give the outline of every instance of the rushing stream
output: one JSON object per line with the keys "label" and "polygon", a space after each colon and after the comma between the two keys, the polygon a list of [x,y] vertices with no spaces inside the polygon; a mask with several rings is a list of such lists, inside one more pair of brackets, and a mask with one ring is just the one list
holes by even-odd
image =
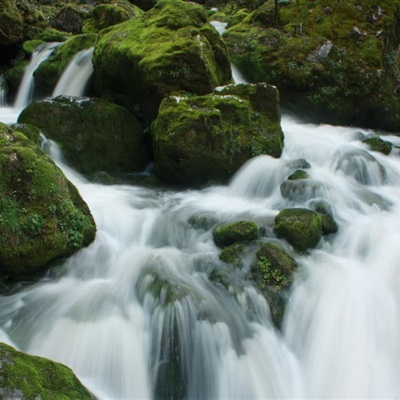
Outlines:
{"label": "rushing stream", "polygon": [[[96,241],[66,261],[41,281],[0,298],[1,339],[28,353],[45,356],[70,366],[87,387],[100,399],[149,399],[156,397],[166,382],[173,382],[175,392],[198,400],[310,398],[400,398],[400,245],[400,178],[399,137],[387,136],[395,146],[389,157],[369,150],[360,138],[371,133],[362,129],[306,124],[286,114],[281,124],[285,135],[284,153],[280,159],[262,156],[250,160],[235,176],[229,185],[199,190],[176,191],[128,185],[103,186],[89,182],[65,165],[54,143],[47,143],[51,154],[88,203],[98,227]],[[255,220],[271,235],[274,217],[281,209],[289,207],[310,207],[320,199],[329,203],[340,228],[338,233],[321,241],[317,249],[296,258],[300,265],[289,299],[281,332],[272,325],[268,304],[246,278],[246,271],[234,270],[219,261],[219,251],[213,243],[211,229],[197,229],[189,222],[193,216],[203,216],[214,223],[246,219]],[[299,158],[310,162],[308,186],[293,188],[288,194],[280,186],[294,169]],[[232,284],[227,288],[209,279],[215,268],[228,271]]]}

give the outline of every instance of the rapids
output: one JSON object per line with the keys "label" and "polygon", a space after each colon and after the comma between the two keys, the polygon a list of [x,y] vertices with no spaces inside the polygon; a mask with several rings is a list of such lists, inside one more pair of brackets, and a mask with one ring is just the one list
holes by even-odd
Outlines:
{"label": "rapids", "polygon": [[[199,190],[178,191],[129,185],[105,186],[88,182],[64,163],[55,144],[47,140],[46,148],[89,205],[98,227],[96,241],[52,270],[38,283],[24,285],[10,294],[0,297],[0,339],[23,351],[47,357],[70,366],[86,386],[100,399],[157,399],[162,389],[189,399],[215,399],[400,398],[400,245],[400,178],[399,137],[388,135],[385,139],[395,144],[389,156],[370,151],[360,139],[372,133],[359,128],[308,124],[285,113],[281,119],[286,142],[281,159],[259,156],[246,163],[228,185]],[[247,271],[231,270],[218,259],[219,251],[213,243],[211,229],[197,229],[190,223],[192,216],[201,216],[214,223],[246,219],[256,220],[271,236],[274,218],[281,209],[288,207],[311,207],[321,200],[326,202],[339,226],[339,233],[323,239],[314,251],[297,257],[300,267],[290,292],[282,329],[278,330],[272,325],[268,304],[247,279]],[[282,184],[304,159],[309,163],[310,187],[284,192]],[[209,279],[215,267],[224,270],[230,275],[230,286],[225,287]],[[172,381],[174,389],[164,388]]]}

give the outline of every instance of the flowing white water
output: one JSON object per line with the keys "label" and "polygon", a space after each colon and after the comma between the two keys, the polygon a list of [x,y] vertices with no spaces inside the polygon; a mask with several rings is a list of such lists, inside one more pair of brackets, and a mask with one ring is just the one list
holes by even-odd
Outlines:
{"label": "flowing white water", "polygon": [[25,70],[22,80],[19,87],[15,102],[14,103],[14,109],[21,110],[27,106],[32,99],[34,90],[34,83],[33,74],[40,64],[50,56],[54,49],[60,43],[47,43],[42,47],[33,53],[30,62]]}
{"label": "flowing white water", "polygon": [[[262,156],[250,160],[235,176],[229,185],[198,191],[171,191],[124,185],[104,186],[90,183],[64,164],[58,149],[49,141],[46,147],[89,205],[98,227],[96,241],[66,261],[39,283],[29,285],[10,295],[0,297],[0,339],[30,353],[45,356],[69,365],[99,399],[151,399],[163,396],[191,399],[285,399],[316,398],[379,399],[400,397],[400,250],[398,245],[400,238],[400,163],[398,147],[388,156],[372,152],[359,139],[370,132],[359,129],[306,124],[284,115],[285,149],[280,159]],[[340,228],[338,233],[321,241],[317,249],[297,258],[300,265],[289,299],[282,331],[277,331],[272,324],[268,304],[247,279],[247,270],[232,269],[220,262],[211,231],[214,223],[252,218],[263,227],[266,237],[271,237],[274,219],[279,210],[288,207],[314,207],[320,200],[328,204]],[[310,179],[288,185],[286,178],[297,169],[307,166]],[[229,276],[227,288],[211,279],[214,269]],[[210,221],[209,228],[196,229],[190,222],[194,215]],[[388,140],[399,146],[399,137],[389,136]]]}
{"label": "flowing white water", "polygon": [[[399,227],[400,219],[400,162],[397,149],[387,156],[369,151],[359,138],[365,132],[351,128],[304,124],[284,115],[282,122],[285,138],[285,149],[281,160],[262,155],[247,163],[228,186],[198,191],[176,192],[130,186],[103,186],[89,183],[61,163],[61,167],[77,187],[91,208],[98,227],[97,239],[93,244],[67,260],[56,276],[0,299],[0,325],[5,339],[24,351],[48,357],[71,366],[84,383],[101,399],[150,399],[165,394],[165,380],[174,379],[175,392],[190,399],[343,398],[395,398],[400,396],[400,345],[400,272]],[[340,226],[338,234],[321,242],[316,250],[298,258],[300,268],[290,297],[282,333],[272,326],[267,303],[247,280],[244,271],[228,270],[232,279],[229,289],[211,281],[209,277],[214,268],[226,268],[218,259],[218,250],[213,243],[211,229],[197,230],[188,222],[193,215],[205,216],[216,222],[252,218],[271,233],[274,217],[280,209],[294,206],[311,207],[320,199],[327,202]],[[292,190],[287,197],[280,184],[299,166],[299,159],[306,159],[310,163],[308,183],[319,190]],[[343,167],[343,160],[353,161],[350,153],[364,161],[356,160],[351,168]]]}
{"label": "flowing white water", "polygon": [[75,96],[82,96],[85,92],[87,84],[93,72],[93,66],[91,60],[94,48],[91,48],[78,52],[68,65],[59,80],[52,94],[52,98],[60,95]]}

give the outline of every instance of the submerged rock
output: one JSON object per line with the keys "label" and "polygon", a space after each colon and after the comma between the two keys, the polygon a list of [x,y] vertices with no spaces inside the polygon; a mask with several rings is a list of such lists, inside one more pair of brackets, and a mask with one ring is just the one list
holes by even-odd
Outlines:
{"label": "submerged rock", "polygon": [[380,137],[369,137],[362,140],[362,141],[368,145],[372,151],[375,151],[380,152],[386,155],[388,155],[391,151],[393,146],[390,142],[382,140]]}
{"label": "submerged rock", "polygon": [[96,86],[100,94],[123,104],[132,110],[136,103],[139,108],[138,112],[147,120],[152,121],[156,117],[159,105],[163,98],[177,91],[182,91],[197,94],[210,93],[216,86],[231,82],[231,72],[228,54],[225,44],[217,32],[207,21],[207,14],[201,6],[179,0],[161,0],[149,11],[124,23],[112,27],[102,32],[96,44],[93,59]]}
{"label": "submerged rock", "polygon": [[283,147],[283,133],[280,125],[279,98],[277,88],[261,83],[251,84],[230,85],[203,96],[177,97],[177,96],[166,98],[161,104],[158,116],[152,127],[152,133],[155,174],[164,182],[182,185],[199,185],[211,182],[225,182],[247,161],[253,157],[263,154],[280,157]]}
{"label": "submerged rock", "polygon": [[316,247],[322,236],[322,221],[321,216],[312,210],[301,208],[294,208],[281,210],[275,219],[274,231],[278,237],[286,239],[293,247],[295,249],[302,252]]}
{"label": "submerged rock", "polygon": [[0,397],[3,399],[23,400],[24,399],[34,400],[39,399],[43,400],[66,399],[93,400],[94,398],[78,379],[70,368],[45,358],[25,354],[4,343],[0,343]]}
{"label": "submerged rock", "polygon": [[41,270],[51,261],[57,258],[69,256],[84,246],[88,245],[94,240],[96,229],[94,221],[89,209],[80,196],[77,190],[65,177],[61,171],[43,151],[21,133],[10,128],[0,123],[0,166],[1,170],[0,187],[0,277],[16,279],[20,276],[31,275]]}
{"label": "submerged rock", "polygon": [[85,174],[92,174],[98,171],[104,171],[110,173],[118,173],[140,171],[144,169],[149,160],[149,153],[144,138],[142,126],[135,117],[122,107],[104,100],[96,98],[74,98],[62,96],[53,99],[46,99],[33,102],[20,114],[18,122],[28,123],[41,129],[45,136],[59,144],[67,161],[79,171]]}

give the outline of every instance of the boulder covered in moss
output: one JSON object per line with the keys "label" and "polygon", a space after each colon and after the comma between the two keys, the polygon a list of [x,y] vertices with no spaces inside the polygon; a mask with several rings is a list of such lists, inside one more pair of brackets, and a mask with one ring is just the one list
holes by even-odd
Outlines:
{"label": "boulder covered in moss", "polygon": [[62,257],[69,256],[84,246],[88,245],[94,240],[96,229],[94,221],[89,209],[77,190],[65,177],[61,171],[47,155],[36,145],[19,132],[12,129],[6,125],[0,124],[0,259],[0,277],[15,279],[21,276],[28,276],[42,270],[50,261]]}
{"label": "boulder covered in moss", "polygon": [[216,30],[207,22],[207,14],[201,6],[180,0],[161,0],[150,10],[135,18],[101,32],[95,47],[93,58],[96,88],[101,95],[124,104],[131,110],[136,103],[142,116],[149,121],[155,120],[159,105],[163,98],[177,91],[182,91],[200,95],[211,92],[215,87],[231,81],[231,67],[226,46]]}
{"label": "boulder covered in moss", "polygon": [[253,157],[263,154],[279,157],[283,148],[284,136],[280,125],[279,96],[276,88],[265,84],[251,84],[229,85],[208,95],[198,96],[170,96],[161,103],[158,116],[152,126],[152,134],[155,174],[164,182],[180,185],[194,186],[216,182],[226,182],[247,161]]}
{"label": "boulder covered in moss", "polygon": [[322,236],[322,220],[319,214],[311,210],[303,208],[282,209],[275,218],[274,233],[280,238],[286,239],[293,247],[295,249],[302,252],[316,247]]}
{"label": "boulder covered in moss", "polygon": [[293,257],[278,243],[273,242],[269,242],[262,245],[256,253],[250,267],[250,279],[261,292],[267,301],[269,305],[272,320],[279,329],[282,322],[287,301],[286,294],[293,281],[294,274],[299,267]]}
{"label": "boulder covered in moss", "polygon": [[399,73],[400,55],[398,48],[400,41],[398,33],[399,19],[399,1],[385,0],[378,3],[373,0],[360,1],[354,0],[343,2],[302,0],[282,2],[279,7],[279,14],[275,14],[274,0],[268,0],[264,5],[235,24],[230,24],[224,36],[230,51],[232,61],[250,82],[264,81],[277,86],[280,91],[283,105],[299,112],[304,112],[320,121],[383,128],[389,130],[398,130],[400,126],[400,77]]}
{"label": "boulder covered in moss", "polygon": [[133,5],[126,1],[119,0],[118,2],[113,2],[110,4],[100,4],[93,8],[88,14],[85,19],[82,30],[85,33],[96,33],[106,28],[126,21],[139,15],[143,12],[140,8]]}
{"label": "boulder covered in moss", "polygon": [[76,35],[69,38],[62,43],[55,49],[49,58],[42,62],[34,72],[35,82],[35,89],[37,96],[41,97],[50,96],[52,93],[63,72],[68,65],[77,54],[82,51],[93,47],[96,40],[97,35],[93,33],[89,34]]}
{"label": "boulder covered in moss", "polygon": [[81,173],[90,175],[100,171],[117,174],[121,173],[142,171],[149,162],[149,154],[141,125],[135,117],[122,107],[99,98],[75,98],[60,96],[53,99],[47,99],[35,101],[22,111],[18,119],[18,123],[28,123],[41,129],[45,136],[59,144],[66,160]]}
{"label": "boulder covered in moss", "polygon": [[244,242],[254,240],[259,237],[259,227],[256,222],[248,221],[240,221],[231,223],[221,224],[214,228],[213,233],[212,231],[214,241],[217,246],[222,248],[233,244],[239,242]]}
{"label": "boulder covered in moss", "polygon": [[71,399],[90,400],[95,397],[88,391],[74,374],[71,369],[61,364],[45,358],[30,355],[23,353],[4,343],[0,343],[0,377],[1,381],[0,396],[3,399],[23,399],[30,400],[39,399],[43,400],[66,399]]}

